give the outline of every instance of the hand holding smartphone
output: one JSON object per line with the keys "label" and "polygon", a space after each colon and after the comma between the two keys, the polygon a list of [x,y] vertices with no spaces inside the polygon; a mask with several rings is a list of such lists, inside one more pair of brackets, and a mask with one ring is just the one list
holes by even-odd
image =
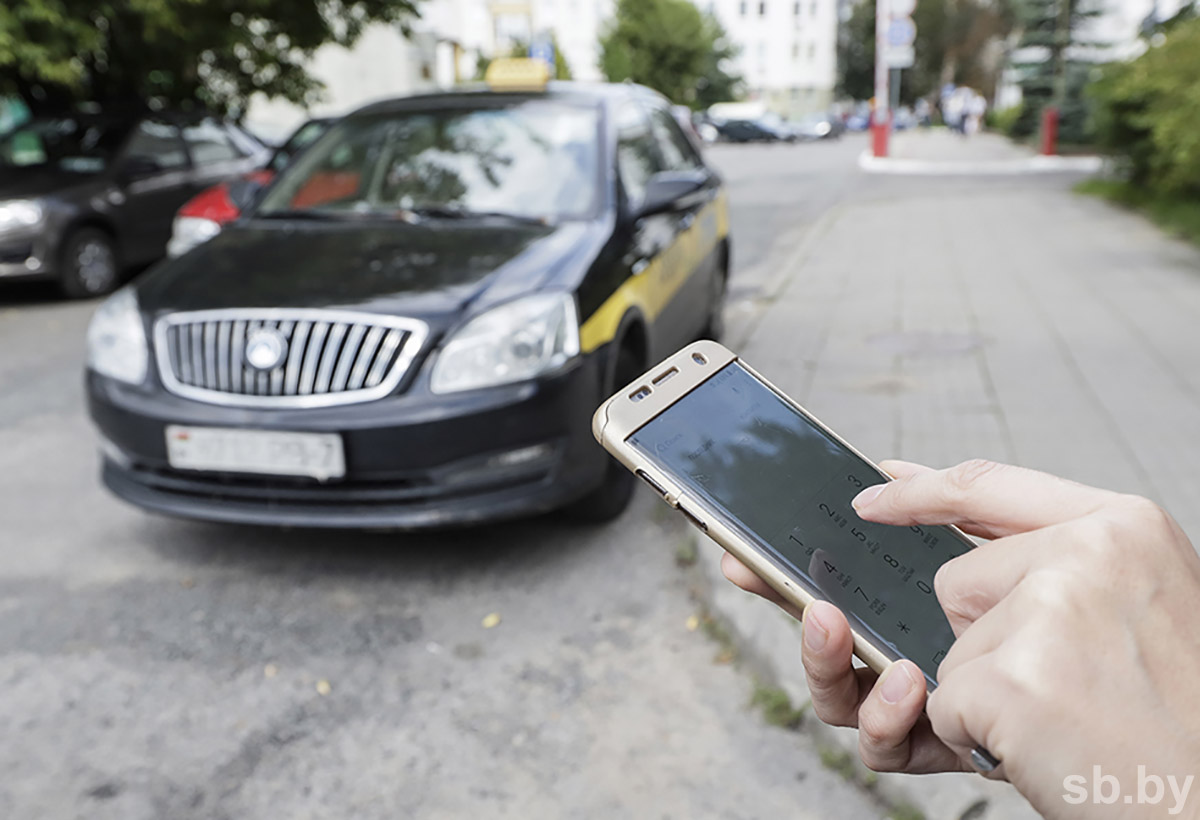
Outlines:
{"label": "hand holding smartphone", "polygon": [[[850,504],[862,489],[889,479],[888,475],[720,344],[705,340],[679,351],[607,400],[594,415],[593,430],[599,442],[672,505],[801,610],[817,599],[833,602],[846,616],[852,629],[855,655],[878,673],[898,659],[910,659],[923,671],[930,692],[937,686],[937,669],[956,638],[932,588],[938,567],[974,546],[955,528],[926,526],[896,527],[863,521]],[[972,759],[984,772],[996,768],[995,759],[981,749]]]}

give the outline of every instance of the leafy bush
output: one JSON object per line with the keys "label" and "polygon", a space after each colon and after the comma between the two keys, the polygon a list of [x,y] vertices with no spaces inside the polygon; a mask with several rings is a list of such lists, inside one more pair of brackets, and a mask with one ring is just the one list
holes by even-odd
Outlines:
{"label": "leafy bush", "polygon": [[1200,82],[1200,20],[1192,20],[1175,26],[1160,43],[1134,61],[1106,66],[1102,76],[1089,90],[1094,101],[1097,140],[1102,148],[1122,159],[1131,182],[1137,185],[1147,185],[1168,194],[1200,193]]}
{"label": "leafy bush", "polygon": [[[1077,144],[1088,144],[1094,139],[1092,112],[1092,106],[1085,93],[1097,65],[1087,61],[1069,61],[1066,68],[1066,94],[1060,109],[1058,137],[1060,143]],[[1040,80],[1028,79],[1023,84],[1024,100],[1020,111],[1007,134],[1014,139],[1026,139],[1040,133],[1044,108],[1050,104],[1053,94],[1053,81],[1049,77]]]}
{"label": "leafy bush", "polygon": [[1014,127],[1022,115],[1023,105],[1019,104],[1002,109],[992,109],[987,112],[986,119],[986,124],[989,129],[999,132],[1010,137],[1014,135]]}
{"label": "leafy bush", "polygon": [[1166,194],[1124,180],[1095,178],[1083,181],[1074,188],[1077,192],[1101,198],[1130,209],[1142,212],[1171,235],[1200,244],[1200,199],[1193,194]]}

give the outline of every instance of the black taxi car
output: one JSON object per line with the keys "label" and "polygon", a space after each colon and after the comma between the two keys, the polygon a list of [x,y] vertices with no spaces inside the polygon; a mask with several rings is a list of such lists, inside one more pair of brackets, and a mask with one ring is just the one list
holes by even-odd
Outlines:
{"label": "black taxi car", "polygon": [[718,335],[730,255],[724,187],[673,119],[667,100],[640,86],[551,82],[530,88],[461,91],[376,103],[345,117],[265,189],[251,211],[208,243],[158,267],[102,304],[89,327],[86,387],[91,416],[101,436],[103,482],[119,497],[150,510],[179,516],[247,523],[403,529],[482,522],[567,508],[588,519],[603,520],[621,513],[632,493],[632,478],[594,443],[589,418],[602,399],[660,357],[698,337]]}

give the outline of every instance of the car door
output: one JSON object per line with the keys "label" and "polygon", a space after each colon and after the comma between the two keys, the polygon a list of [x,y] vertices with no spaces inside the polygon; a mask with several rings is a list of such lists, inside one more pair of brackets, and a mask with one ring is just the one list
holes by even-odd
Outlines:
{"label": "car door", "polygon": [[[679,330],[679,347],[694,340],[704,329],[715,300],[722,299],[725,283],[716,277],[722,274],[722,227],[719,179],[711,173],[710,180],[703,189],[678,201],[674,216],[674,239],[662,262],[671,272],[669,279],[674,294],[664,312],[670,314],[669,322]],[[652,129],[667,171],[708,173],[708,169],[666,105],[651,103],[649,113]]]}
{"label": "car door", "polygon": [[135,265],[152,261],[164,255],[175,212],[191,195],[191,167],[178,125],[163,118],[152,118],[140,120],[127,140],[116,165],[119,194],[110,200],[120,203],[114,210],[119,229],[123,262]]}
{"label": "car door", "polygon": [[637,101],[630,99],[619,106],[615,112],[617,139],[617,168],[624,201],[626,244],[627,251],[621,262],[622,277],[633,281],[638,304],[649,323],[651,358],[656,359],[675,349],[682,329],[671,324],[671,317],[662,315],[672,295],[669,271],[664,268],[663,258],[675,239],[677,218],[672,214],[667,213],[638,218],[636,215],[644,203],[650,178],[665,168],[647,113]]}

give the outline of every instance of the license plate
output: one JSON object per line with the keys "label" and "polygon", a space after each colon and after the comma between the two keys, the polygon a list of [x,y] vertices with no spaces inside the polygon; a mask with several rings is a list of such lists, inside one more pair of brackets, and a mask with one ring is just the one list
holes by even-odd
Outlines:
{"label": "license plate", "polygon": [[321,481],[344,476],[345,468],[342,440],[338,434],[327,434],[182,426],[170,425],[166,431],[168,463],[175,469],[310,477]]}

